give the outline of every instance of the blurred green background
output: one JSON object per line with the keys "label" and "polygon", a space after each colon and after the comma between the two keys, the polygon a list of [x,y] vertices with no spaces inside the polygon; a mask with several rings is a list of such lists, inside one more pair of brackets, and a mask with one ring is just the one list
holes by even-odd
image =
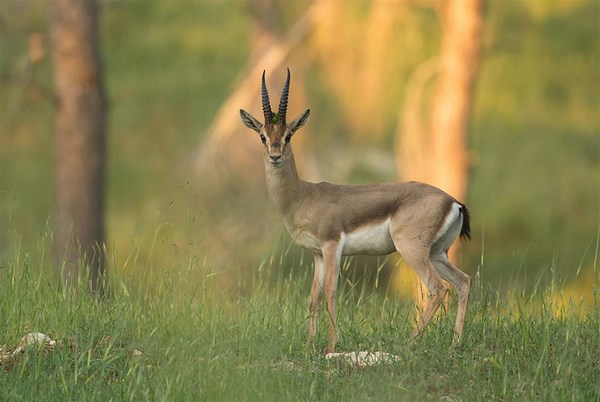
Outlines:
{"label": "blurred green background", "polygon": [[[221,106],[253,66],[251,52],[257,8],[245,1],[100,1],[102,58],[109,101],[107,195],[107,250],[112,268],[128,274],[138,269],[157,270],[201,263],[212,272],[255,271],[263,260],[290,242],[266,197],[257,139],[240,125],[237,113],[230,115],[245,142],[250,137],[257,147],[246,150],[258,168],[243,175],[220,175],[218,158],[200,170],[194,162],[208,140],[209,128]],[[486,283],[502,288],[529,283],[543,273],[559,273],[573,289],[590,293],[599,273],[596,267],[600,219],[600,2],[593,0],[487,1],[482,55],[469,136],[471,165],[468,203],[472,214],[473,241],[462,249],[462,268]],[[407,100],[403,96],[412,73],[422,62],[439,53],[442,30],[435,2],[411,1],[402,6],[385,47],[386,60],[376,128],[357,127],[347,115],[362,107],[359,95],[336,90],[330,59],[317,34],[309,34],[288,58],[292,74],[292,92],[302,90],[307,105],[292,103],[292,115],[307,106],[312,107],[311,123],[298,142],[315,163],[322,180],[351,183],[397,181],[393,154],[398,116]],[[4,1],[0,3],[0,256],[3,261],[21,244],[34,244],[51,229],[54,204],[52,65],[47,52],[49,44],[47,2],[34,0]],[[372,3],[360,1],[346,3],[340,21],[348,30],[339,33],[346,46],[337,50],[351,54],[365,46],[356,42]],[[273,32],[283,34],[304,14],[310,2],[279,2],[271,20]],[[253,215],[261,224],[237,225],[245,215]],[[31,52],[38,42],[45,53],[40,59],[32,58]],[[311,261],[298,250],[285,257]],[[360,55],[347,57],[361,70]],[[350,76],[337,87],[354,85]],[[259,109],[238,105],[259,116]],[[259,96],[259,80],[256,76],[256,101]],[[228,227],[244,233],[229,235]]]}

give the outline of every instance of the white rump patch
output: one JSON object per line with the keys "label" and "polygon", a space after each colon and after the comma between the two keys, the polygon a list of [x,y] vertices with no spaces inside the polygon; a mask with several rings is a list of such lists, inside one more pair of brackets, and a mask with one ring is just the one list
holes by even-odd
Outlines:
{"label": "white rump patch", "polygon": [[443,241],[445,248],[449,247],[459,234],[462,223],[461,211],[461,207],[459,203],[454,202],[441,227],[434,239],[434,244],[444,236],[445,241]]}

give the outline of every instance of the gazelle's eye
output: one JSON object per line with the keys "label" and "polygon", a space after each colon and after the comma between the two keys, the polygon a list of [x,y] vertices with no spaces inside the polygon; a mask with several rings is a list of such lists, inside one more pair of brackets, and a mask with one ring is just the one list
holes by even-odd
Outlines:
{"label": "gazelle's eye", "polygon": [[266,144],[266,137],[262,134],[260,134],[260,138],[263,144]]}
{"label": "gazelle's eye", "polygon": [[292,135],[287,135],[288,136],[285,136],[284,140],[286,145],[287,144],[290,142],[291,136]]}

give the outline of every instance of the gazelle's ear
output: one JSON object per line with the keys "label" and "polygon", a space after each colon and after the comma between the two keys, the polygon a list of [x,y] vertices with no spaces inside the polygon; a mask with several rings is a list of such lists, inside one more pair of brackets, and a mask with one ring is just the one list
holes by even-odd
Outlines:
{"label": "gazelle's ear", "polygon": [[249,128],[259,133],[263,126],[259,121],[247,112],[242,109],[240,109],[240,116],[243,123]]}
{"label": "gazelle's ear", "polygon": [[289,124],[292,133],[293,133],[303,126],[308,122],[310,113],[310,109],[307,109]]}

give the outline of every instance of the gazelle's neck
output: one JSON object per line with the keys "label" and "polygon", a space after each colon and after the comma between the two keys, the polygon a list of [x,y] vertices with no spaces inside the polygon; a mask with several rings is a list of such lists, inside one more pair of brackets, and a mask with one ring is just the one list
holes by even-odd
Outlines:
{"label": "gazelle's neck", "polygon": [[277,211],[284,219],[287,226],[287,221],[291,216],[293,212],[302,201],[304,192],[303,188],[308,184],[299,178],[293,154],[290,146],[289,154],[280,165],[275,165],[265,162],[265,168],[267,188],[272,203]]}

